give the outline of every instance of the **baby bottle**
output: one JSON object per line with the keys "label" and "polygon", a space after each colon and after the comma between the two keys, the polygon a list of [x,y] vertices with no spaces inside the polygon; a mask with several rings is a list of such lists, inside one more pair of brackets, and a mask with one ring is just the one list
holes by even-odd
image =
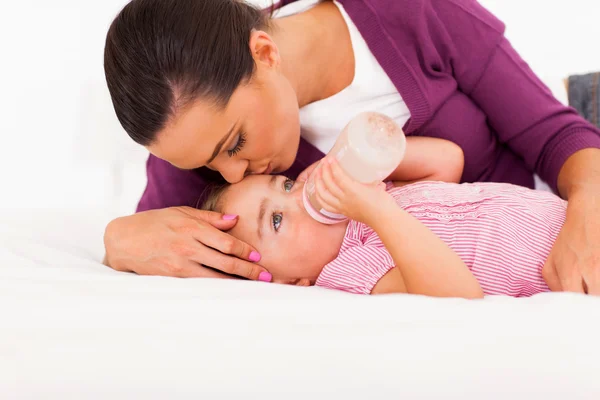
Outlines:
{"label": "baby bottle", "polygon": [[[401,128],[390,118],[379,113],[371,112],[366,112],[360,114],[351,120],[344,128],[328,155],[336,158],[340,166],[350,177],[359,182],[368,184],[373,183],[380,183],[394,171],[403,159],[406,146],[406,138]],[[308,179],[303,190],[303,204],[309,215],[319,222],[326,224],[334,224],[346,220],[345,216],[329,212],[323,209],[317,200],[313,173]]]}

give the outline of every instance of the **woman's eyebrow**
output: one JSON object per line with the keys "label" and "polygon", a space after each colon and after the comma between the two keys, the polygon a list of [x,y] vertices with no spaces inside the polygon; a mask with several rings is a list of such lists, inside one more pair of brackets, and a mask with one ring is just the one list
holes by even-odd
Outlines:
{"label": "woman's eyebrow", "polygon": [[[269,199],[267,197],[263,197],[260,203],[258,216],[257,217],[257,235],[261,241],[262,239],[262,232],[263,220],[266,213],[267,207],[269,203]],[[278,175],[271,175],[269,183],[269,189],[275,189],[277,181]]]}
{"label": "woman's eyebrow", "polygon": [[237,125],[237,120],[231,127],[227,134],[217,143],[210,158],[205,164],[210,164],[217,156],[221,151],[223,146],[227,141],[234,131],[235,126]]}

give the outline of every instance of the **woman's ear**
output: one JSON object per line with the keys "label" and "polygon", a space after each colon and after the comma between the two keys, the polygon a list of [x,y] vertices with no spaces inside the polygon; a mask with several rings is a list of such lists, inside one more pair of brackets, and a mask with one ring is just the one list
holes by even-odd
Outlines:
{"label": "woman's ear", "polygon": [[279,51],[277,46],[269,34],[260,30],[252,30],[249,43],[251,53],[257,65],[263,65],[267,67],[278,67],[281,61]]}

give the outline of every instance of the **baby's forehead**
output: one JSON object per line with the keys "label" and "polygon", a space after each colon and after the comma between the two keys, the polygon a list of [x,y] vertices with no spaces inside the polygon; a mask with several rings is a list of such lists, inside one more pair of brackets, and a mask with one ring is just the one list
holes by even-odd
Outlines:
{"label": "baby's forehead", "polygon": [[230,185],[230,189],[233,189],[237,193],[249,193],[254,192],[265,195],[269,193],[271,184],[273,180],[278,180],[281,176],[277,175],[249,175],[239,182],[234,184]]}
{"label": "baby's forehead", "polygon": [[245,204],[259,202],[261,198],[269,197],[273,192],[277,180],[283,177],[280,175],[249,175],[240,182],[230,185],[222,197],[222,202],[223,208],[233,203],[236,206],[241,203]]}
{"label": "baby's forehead", "polygon": [[262,185],[251,184],[247,185],[237,184],[232,184],[223,195],[222,200],[222,212],[226,214],[238,215],[238,221],[234,227],[228,233],[239,239],[244,241],[249,244],[256,247],[256,238],[257,220],[259,213],[261,199],[265,197],[265,191],[260,189]]}
{"label": "baby's forehead", "polygon": [[251,179],[252,177],[248,177],[238,183],[230,185],[228,189],[223,193],[221,201],[223,208],[236,207],[244,206],[245,210],[250,205],[258,201],[259,197],[268,195],[268,186],[263,179]]}

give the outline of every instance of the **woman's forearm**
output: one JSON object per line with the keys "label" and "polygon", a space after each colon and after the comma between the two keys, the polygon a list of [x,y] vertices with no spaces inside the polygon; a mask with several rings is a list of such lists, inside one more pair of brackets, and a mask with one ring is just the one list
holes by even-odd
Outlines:
{"label": "woman's forearm", "polygon": [[408,293],[442,297],[482,298],[483,294],[480,285],[460,257],[422,223],[401,208],[390,198],[389,202],[383,204],[367,223],[376,231],[394,260],[396,268],[400,270],[406,289]]}
{"label": "woman's forearm", "polygon": [[571,200],[578,195],[589,193],[600,193],[600,149],[588,148],[575,153],[567,159],[560,171],[557,183],[559,193],[564,199]]}
{"label": "woman's forearm", "polygon": [[464,155],[462,149],[454,143],[443,139],[426,137],[416,137],[407,137],[406,152],[403,160],[397,168],[386,180],[394,181],[400,186],[420,181],[427,180],[451,182],[459,183],[462,176],[464,164]]}

